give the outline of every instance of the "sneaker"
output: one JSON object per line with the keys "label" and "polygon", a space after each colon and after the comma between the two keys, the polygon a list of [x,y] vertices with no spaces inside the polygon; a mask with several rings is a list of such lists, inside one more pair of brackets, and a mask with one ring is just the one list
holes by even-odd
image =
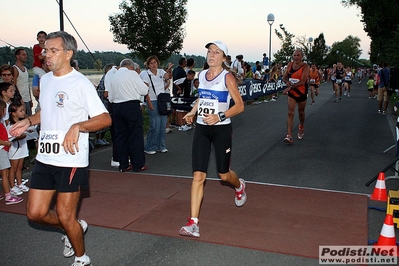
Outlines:
{"label": "sneaker", "polygon": [[4,196],[2,195],[0,195],[0,200],[3,200],[4,198]]}
{"label": "sneaker", "polygon": [[339,102],[339,99],[337,98],[333,101],[337,103]]}
{"label": "sneaker", "polygon": [[147,154],[152,155],[156,154],[156,151],[145,151],[147,150],[143,151]]}
{"label": "sneaker", "polygon": [[170,128],[166,128],[165,131],[166,134],[169,133],[173,132],[172,131]]}
{"label": "sneaker", "polygon": [[107,145],[111,144],[104,138],[101,140]]}
{"label": "sneaker", "polygon": [[383,111],[382,114],[385,115],[386,115],[386,111]]}
{"label": "sneaker", "polygon": [[91,261],[87,262],[80,261],[76,261],[70,266],[91,266],[91,264],[92,266]]}
{"label": "sneaker", "polygon": [[[73,248],[71,244],[67,235],[63,235],[61,239],[64,243],[64,247],[63,254],[66,258],[73,256],[75,253]],[[88,225],[86,221],[82,220],[78,220],[82,228],[84,233],[87,231]],[[86,264],[76,264],[79,265],[86,265]],[[88,264],[87,265],[91,265],[92,264]]]}
{"label": "sneaker", "polygon": [[104,146],[107,145],[102,139],[97,139],[95,142],[96,145]]}
{"label": "sneaker", "polygon": [[302,140],[304,135],[304,126],[301,127],[301,125],[298,126],[299,131],[297,136],[299,140]]}
{"label": "sneaker", "polygon": [[382,111],[380,110],[378,110],[378,114],[382,114]]}
{"label": "sneaker", "polygon": [[179,234],[183,236],[196,237],[200,237],[199,228],[198,224],[197,224],[193,221],[195,220],[189,219],[187,224],[180,229]]}
{"label": "sneaker", "polygon": [[311,105],[314,105],[315,103],[315,101],[313,101],[312,100]]}
{"label": "sneaker", "polygon": [[159,152],[163,153],[167,153],[168,151],[168,149],[164,148],[166,149],[159,150]]}
{"label": "sneaker", "polygon": [[118,163],[120,162],[117,162],[112,159],[111,160],[111,167],[113,167],[118,168],[120,164]]}
{"label": "sneaker", "polygon": [[242,191],[237,191],[237,189],[236,188],[235,195],[235,203],[237,207],[241,207],[242,206],[246,203],[247,197],[246,193],[245,192],[245,183],[244,179],[240,178],[239,180],[241,184],[242,189],[240,190]]}
{"label": "sneaker", "polygon": [[21,195],[24,193],[17,187],[19,186],[13,186],[15,187],[11,188],[10,192],[12,195],[17,196]]}
{"label": "sneaker", "polygon": [[269,100],[273,102],[277,101],[276,98],[272,98]]}
{"label": "sneaker", "polygon": [[293,140],[291,135],[286,135],[286,137],[284,139],[284,143],[293,143]]}
{"label": "sneaker", "polygon": [[269,101],[266,99],[263,100],[264,103],[268,103]]}
{"label": "sneaker", "polygon": [[181,126],[177,129],[180,131],[187,131],[192,129],[193,128],[189,125],[185,125]]}
{"label": "sneaker", "polygon": [[23,201],[23,198],[15,196],[11,194],[11,195],[5,198],[5,201],[6,205],[17,204]]}
{"label": "sneaker", "polygon": [[17,187],[23,192],[28,192],[29,191],[29,187],[28,187],[23,183],[22,183]]}
{"label": "sneaker", "polygon": [[347,91],[345,91],[344,94],[345,97],[347,95]]}
{"label": "sneaker", "polygon": [[348,93],[347,95],[348,99],[350,97],[350,93]]}

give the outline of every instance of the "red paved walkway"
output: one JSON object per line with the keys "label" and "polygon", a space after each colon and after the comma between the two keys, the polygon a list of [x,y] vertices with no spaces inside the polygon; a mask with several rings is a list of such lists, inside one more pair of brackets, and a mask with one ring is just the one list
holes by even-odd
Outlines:
{"label": "red paved walkway", "polygon": [[[205,188],[205,196],[202,207],[200,221],[201,237],[193,240],[307,257],[318,258],[318,245],[367,245],[367,197],[362,195],[258,184],[247,183],[248,202],[243,207],[237,208],[234,203],[234,190],[218,181],[207,180]],[[90,170],[91,191],[82,201],[79,217],[86,220],[89,224],[99,226],[179,238],[178,232],[181,226],[185,224],[189,212],[191,179],[165,176]],[[8,206],[0,203],[0,211],[25,214],[25,200],[24,203]]]}

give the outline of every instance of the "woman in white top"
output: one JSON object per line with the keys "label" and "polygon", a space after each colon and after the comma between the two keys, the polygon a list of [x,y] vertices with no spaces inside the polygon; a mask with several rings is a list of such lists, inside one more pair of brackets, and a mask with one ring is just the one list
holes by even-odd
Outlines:
{"label": "woman in white top", "polygon": [[[220,41],[210,42],[205,46],[208,50],[207,55],[207,62],[210,68],[199,73],[199,86],[198,90],[199,98],[192,110],[183,117],[190,125],[197,113],[197,117],[192,149],[192,156],[193,178],[191,192],[191,217],[186,225],[179,230],[180,235],[195,237],[199,237],[198,219],[204,192],[204,184],[207,174],[207,169],[211,147],[213,144],[215,153],[217,169],[221,180],[228,182],[235,187],[235,203],[239,208],[245,204],[247,197],[245,191],[245,183],[243,179],[239,179],[236,173],[230,169],[230,159],[232,147],[232,128],[230,118],[244,111],[244,105],[237,86],[237,80],[229,70],[224,63],[228,54],[226,45]],[[230,100],[234,99],[234,105],[230,108]]]}

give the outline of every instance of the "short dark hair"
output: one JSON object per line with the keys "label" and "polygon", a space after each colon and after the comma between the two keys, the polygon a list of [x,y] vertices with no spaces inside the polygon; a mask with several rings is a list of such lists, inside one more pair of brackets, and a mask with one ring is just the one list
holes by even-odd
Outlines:
{"label": "short dark hair", "polygon": [[37,33],[37,37],[41,34],[45,34],[43,35],[47,36],[47,33],[44,31],[40,31]]}
{"label": "short dark hair", "polygon": [[193,70],[189,70],[187,73],[187,75],[195,75],[195,71]]}
{"label": "short dark hair", "polygon": [[179,65],[182,65],[186,60],[186,58],[185,57],[181,57],[178,62]]}
{"label": "short dark hair", "polygon": [[195,61],[193,58],[188,58],[187,61],[187,66],[189,66],[189,67],[194,65]]}
{"label": "short dark hair", "polygon": [[15,53],[15,56],[19,55],[21,51],[25,51],[25,49],[23,48],[18,48],[16,49],[14,55]]}

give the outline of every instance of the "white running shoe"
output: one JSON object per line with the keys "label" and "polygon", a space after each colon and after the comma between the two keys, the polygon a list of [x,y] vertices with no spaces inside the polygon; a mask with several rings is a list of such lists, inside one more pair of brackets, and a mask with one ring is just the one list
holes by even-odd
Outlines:
{"label": "white running shoe", "polygon": [[111,162],[111,167],[115,167],[118,168],[120,164],[119,163],[119,162],[114,161],[112,157]]}
{"label": "white running shoe", "polygon": [[180,229],[179,234],[183,236],[196,237],[200,237],[199,228],[198,224],[197,224],[193,221],[195,220],[189,219],[187,224]]}
{"label": "white running shoe", "polygon": [[70,266],[92,266],[91,261],[87,262],[80,261],[76,261]]}
{"label": "white running shoe", "polygon": [[245,183],[244,179],[240,178],[239,180],[242,186],[242,189],[239,191],[238,192],[236,188],[235,195],[235,203],[237,207],[241,207],[242,206],[246,203],[247,197],[245,190]]}
{"label": "white running shoe", "polygon": [[23,192],[17,187],[19,186],[14,186],[14,187],[10,189],[10,193],[15,196],[18,196],[23,194]]}
{"label": "white running shoe", "polygon": [[[73,256],[75,253],[73,248],[71,244],[67,235],[63,235],[61,239],[64,243],[64,248],[63,253],[64,257],[68,258],[69,257]],[[87,231],[88,225],[86,221],[82,220],[78,220],[82,228],[84,233]],[[89,265],[91,265],[92,264],[87,264]],[[80,265],[82,265],[81,264],[77,264]],[[82,264],[84,265],[86,265],[86,264]]]}
{"label": "white running shoe", "polygon": [[29,191],[29,187],[28,187],[23,183],[22,183],[17,187],[23,192],[28,192]]}

